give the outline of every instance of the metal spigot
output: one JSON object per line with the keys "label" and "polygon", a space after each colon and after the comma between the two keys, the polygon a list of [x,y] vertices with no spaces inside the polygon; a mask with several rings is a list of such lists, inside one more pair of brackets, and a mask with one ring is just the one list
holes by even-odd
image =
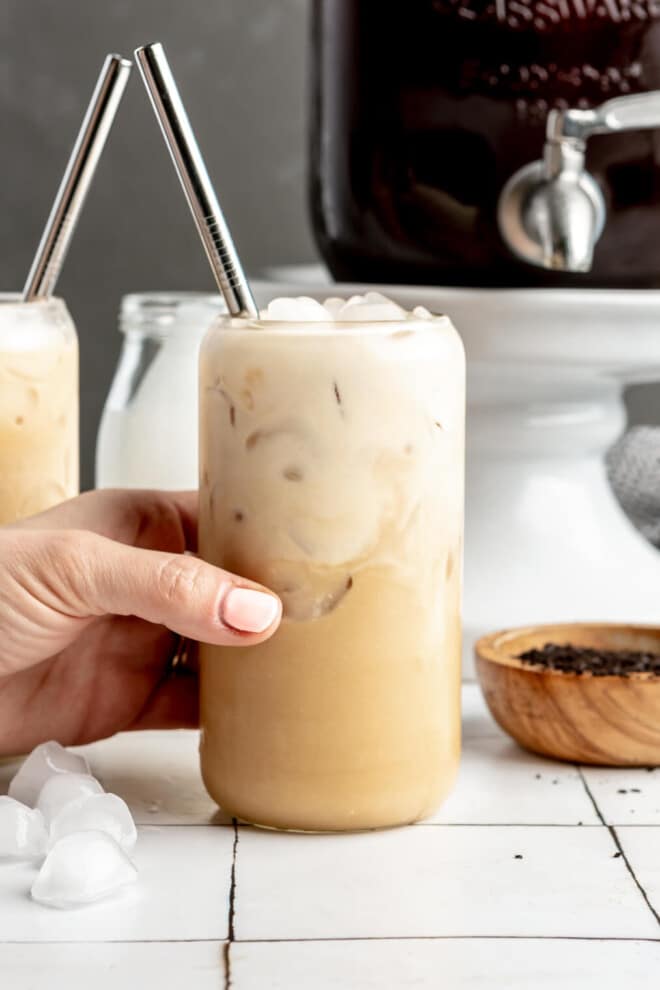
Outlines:
{"label": "metal spigot", "polygon": [[528,263],[553,270],[580,272],[591,270],[594,246],[602,232],[606,219],[606,205],[600,186],[584,166],[587,140],[594,135],[630,130],[660,127],[660,90],[611,99],[598,107],[586,110],[575,109],[553,110],[548,114],[543,160],[530,163],[513,174],[502,189],[498,205],[498,225],[504,241],[517,256]]}

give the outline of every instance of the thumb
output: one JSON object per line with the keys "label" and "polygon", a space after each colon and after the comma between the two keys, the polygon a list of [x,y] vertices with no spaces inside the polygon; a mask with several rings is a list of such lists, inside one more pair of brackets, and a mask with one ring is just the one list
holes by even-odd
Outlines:
{"label": "thumb", "polygon": [[164,625],[184,637],[219,645],[251,645],[269,637],[279,625],[282,610],[279,598],[265,588],[191,556],[134,548],[94,534],[85,534],[85,566],[78,567],[77,592],[82,607],[96,614],[134,615],[150,622]]}

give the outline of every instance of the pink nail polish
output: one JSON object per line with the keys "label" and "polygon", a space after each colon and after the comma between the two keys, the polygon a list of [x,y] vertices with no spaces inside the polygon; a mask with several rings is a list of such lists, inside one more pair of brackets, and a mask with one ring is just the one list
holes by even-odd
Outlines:
{"label": "pink nail polish", "polygon": [[224,598],[221,607],[221,619],[228,626],[236,630],[244,632],[259,633],[264,631],[273,623],[278,613],[278,602],[274,596],[253,589],[236,587],[230,590]]}

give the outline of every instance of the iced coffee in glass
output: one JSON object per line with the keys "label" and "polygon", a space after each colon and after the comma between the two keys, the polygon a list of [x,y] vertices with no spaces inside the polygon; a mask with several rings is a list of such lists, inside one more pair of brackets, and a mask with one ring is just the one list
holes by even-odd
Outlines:
{"label": "iced coffee in glass", "polygon": [[78,349],[75,328],[64,303],[56,298],[24,304],[17,296],[0,295],[0,526],[43,510],[78,493]]}
{"label": "iced coffee in glass", "polygon": [[276,300],[259,320],[218,317],[207,333],[200,356],[200,551],[205,559],[272,588],[282,599],[285,618],[270,641],[241,650],[206,645],[201,648],[201,765],[208,791],[226,812],[248,822],[274,828],[319,831],[376,828],[413,822],[431,814],[451,788],[460,756],[460,619],[464,458],[464,357],[461,343],[449,319],[418,308],[409,314],[374,292],[348,301]]}

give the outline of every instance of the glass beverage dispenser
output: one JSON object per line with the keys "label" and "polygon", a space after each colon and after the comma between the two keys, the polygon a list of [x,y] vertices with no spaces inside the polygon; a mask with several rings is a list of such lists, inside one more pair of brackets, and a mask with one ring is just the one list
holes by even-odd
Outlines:
{"label": "glass beverage dispenser", "polygon": [[347,280],[425,284],[493,286],[651,287],[660,285],[660,135],[649,128],[660,126],[660,104],[646,108],[642,120],[630,116],[631,103],[624,104],[626,134],[603,132],[622,129],[619,121],[597,130],[586,146],[586,166],[602,199],[604,230],[592,232],[593,258],[577,272],[566,266],[540,266],[522,257],[501,216],[503,190],[516,171],[542,158],[551,111],[578,111],[660,88],[660,5],[652,0],[410,0],[406,3],[380,4],[350,0],[316,0],[314,13],[315,73],[311,170],[313,215],[317,242],[334,277]]}

